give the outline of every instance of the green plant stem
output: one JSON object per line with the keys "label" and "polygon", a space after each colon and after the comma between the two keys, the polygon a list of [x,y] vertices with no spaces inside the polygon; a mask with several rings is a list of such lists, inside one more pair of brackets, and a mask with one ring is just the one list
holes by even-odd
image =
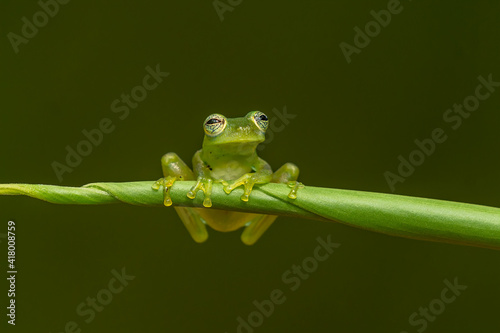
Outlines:
{"label": "green plant stem", "polygon": [[[360,228],[395,236],[481,247],[500,249],[500,208],[439,200],[369,192],[324,188],[309,186],[299,190],[297,199],[293,200],[286,197],[290,189],[284,184],[267,184],[255,187],[247,203],[240,200],[243,189],[236,189],[229,195],[224,192],[220,184],[214,184],[212,195],[213,207],[208,209],[221,209],[300,217],[325,221],[334,221]],[[163,206],[163,192],[152,190],[151,186],[154,181],[141,181],[118,183],[94,183],[79,187],[70,187],[47,185],[15,184],[0,184],[0,195],[26,195],[57,204],[105,204],[122,202],[135,205],[150,206]],[[178,181],[171,189],[171,196],[175,206],[202,207],[203,195],[201,191],[195,200],[188,199],[186,194],[195,183],[191,181]]]}

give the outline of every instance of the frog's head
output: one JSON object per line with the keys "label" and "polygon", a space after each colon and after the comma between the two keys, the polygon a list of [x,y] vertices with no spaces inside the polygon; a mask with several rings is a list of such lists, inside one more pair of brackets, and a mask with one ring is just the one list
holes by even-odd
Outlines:
{"label": "frog's head", "polygon": [[213,114],[207,117],[204,124],[205,137],[203,143],[203,148],[219,148],[228,153],[239,154],[245,154],[254,152],[258,144],[265,140],[265,133],[268,127],[268,117],[263,113],[259,111],[253,111],[248,113],[245,117],[235,118],[227,118],[220,114]]}

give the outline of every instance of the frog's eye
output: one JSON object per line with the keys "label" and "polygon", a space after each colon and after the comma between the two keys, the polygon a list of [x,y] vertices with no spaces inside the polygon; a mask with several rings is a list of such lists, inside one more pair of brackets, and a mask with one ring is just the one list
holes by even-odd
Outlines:
{"label": "frog's eye", "polygon": [[268,117],[263,113],[259,111],[256,111],[252,113],[251,118],[258,128],[263,132],[265,132],[267,129],[269,124]]}
{"label": "frog's eye", "polygon": [[226,126],[227,122],[225,117],[223,115],[219,114],[213,114],[209,116],[205,119],[204,126],[204,130],[207,136],[215,136],[219,135],[223,131]]}

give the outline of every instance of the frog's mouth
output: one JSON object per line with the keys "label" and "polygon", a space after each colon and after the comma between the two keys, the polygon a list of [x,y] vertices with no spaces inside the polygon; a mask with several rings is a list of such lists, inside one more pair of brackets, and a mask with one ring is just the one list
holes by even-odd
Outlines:
{"label": "frog's mouth", "polygon": [[242,139],[234,141],[228,142],[221,142],[217,144],[226,146],[232,145],[238,145],[253,144],[257,145],[261,143],[266,140],[263,138],[256,138],[254,139]]}

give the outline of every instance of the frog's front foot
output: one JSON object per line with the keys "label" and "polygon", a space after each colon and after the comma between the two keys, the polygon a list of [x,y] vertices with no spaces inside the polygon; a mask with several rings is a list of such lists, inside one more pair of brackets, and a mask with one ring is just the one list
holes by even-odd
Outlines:
{"label": "frog's front foot", "polygon": [[171,206],[172,202],[170,194],[170,188],[171,188],[178,177],[172,176],[166,176],[168,177],[158,179],[152,186],[152,189],[157,190],[161,188],[163,185],[164,191],[164,205],[167,206]]}
{"label": "frog's front foot", "polygon": [[296,181],[290,181],[287,183],[288,187],[292,188],[292,189],[288,195],[289,198],[292,199],[296,199],[297,197],[297,192],[299,188],[303,188],[305,187],[303,184],[303,183]]}
{"label": "frog's front foot", "polygon": [[195,198],[199,190],[203,191],[204,195],[204,199],[203,204],[204,207],[211,207],[212,205],[211,196],[212,190],[212,186],[214,182],[221,182],[224,186],[228,184],[224,181],[220,180],[215,180],[211,178],[198,177],[196,184],[195,184],[187,194],[187,198],[193,199]]}
{"label": "frog's front foot", "polygon": [[241,200],[246,202],[249,200],[249,196],[256,182],[256,181],[252,175],[253,174],[245,174],[231,184],[228,184],[224,186],[224,190],[227,194],[231,193],[231,191],[238,187],[242,185],[244,185],[244,192],[242,196],[241,195]]}

